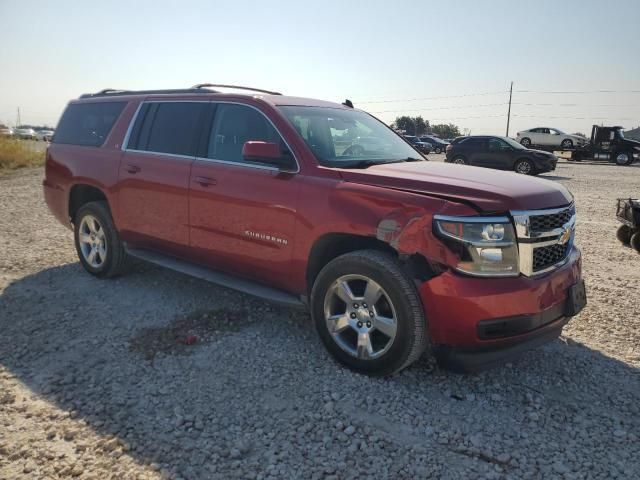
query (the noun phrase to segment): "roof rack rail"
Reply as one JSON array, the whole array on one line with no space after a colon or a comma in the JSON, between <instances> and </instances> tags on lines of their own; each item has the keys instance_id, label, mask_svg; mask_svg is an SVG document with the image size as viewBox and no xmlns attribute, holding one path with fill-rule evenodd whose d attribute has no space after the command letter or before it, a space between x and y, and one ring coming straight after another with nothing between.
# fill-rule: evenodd
<instances>
[{"instance_id":1,"label":"roof rack rail","mask_svg":"<svg viewBox=\"0 0 640 480\"><path fill-rule=\"evenodd\" d=\"M192 89L198 89L214 87L221 88L229 88L243 90L258 92L267 94L272 95L283 95L278 92L271 91L255 88L233 85L216 84L206 83L201 84L193 85Z\"/></svg>"},{"instance_id":2,"label":"roof rack rail","mask_svg":"<svg viewBox=\"0 0 640 480\"><path fill-rule=\"evenodd\" d=\"M138 95L165 94L196 94L217 93L221 93L210 90L204 90L192 88L193 89L169 89L147 90L128 90L104 89L96 93L82 94L79 98L86 98L110 96Z\"/></svg>"}]
</instances>

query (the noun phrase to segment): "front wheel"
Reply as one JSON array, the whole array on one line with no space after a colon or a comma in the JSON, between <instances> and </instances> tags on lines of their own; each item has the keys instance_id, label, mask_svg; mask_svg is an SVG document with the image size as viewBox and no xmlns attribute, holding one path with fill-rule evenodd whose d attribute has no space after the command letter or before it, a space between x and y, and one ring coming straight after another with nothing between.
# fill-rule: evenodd
<instances>
[{"instance_id":1,"label":"front wheel","mask_svg":"<svg viewBox=\"0 0 640 480\"><path fill-rule=\"evenodd\" d=\"M523 147L527 147L531 146L531 140L527 137L525 137L520 140L521 145L525 146Z\"/></svg>"},{"instance_id":2,"label":"front wheel","mask_svg":"<svg viewBox=\"0 0 640 480\"><path fill-rule=\"evenodd\" d=\"M440 147L436 147L434 151L437 155L438 154L442 153L442 149Z\"/></svg>"},{"instance_id":3,"label":"front wheel","mask_svg":"<svg viewBox=\"0 0 640 480\"><path fill-rule=\"evenodd\" d=\"M468 163L466 159L465 158L461 156L457 156L452 159L451 163L455 164L464 165Z\"/></svg>"},{"instance_id":4,"label":"front wheel","mask_svg":"<svg viewBox=\"0 0 640 480\"><path fill-rule=\"evenodd\" d=\"M626 245L629 245L632 234L633 236L633 231L629 226L625 225L621 225L617 230L616 232L616 236L618 240L622 243Z\"/></svg>"},{"instance_id":5,"label":"front wheel","mask_svg":"<svg viewBox=\"0 0 640 480\"><path fill-rule=\"evenodd\" d=\"M528 175L535 175L535 168L533 164L530 160L526 159L520 159L515 163L514 167L514 171L521 174Z\"/></svg>"},{"instance_id":6,"label":"front wheel","mask_svg":"<svg viewBox=\"0 0 640 480\"><path fill-rule=\"evenodd\" d=\"M630 246L635 249L639 254L640 252L640 231L638 231L632 235L630 239Z\"/></svg>"},{"instance_id":7,"label":"front wheel","mask_svg":"<svg viewBox=\"0 0 640 480\"><path fill-rule=\"evenodd\" d=\"M74 233L76 250L81 263L87 272L98 277L103 278L116 276L124 271L128 258L113 222L109 209L106 202L97 201L84 204L77 212L74 222Z\"/></svg>"},{"instance_id":8,"label":"front wheel","mask_svg":"<svg viewBox=\"0 0 640 480\"><path fill-rule=\"evenodd\" d=\"M355 371L377 376L390 375L403 369L419 358L426 346L426 322L423 308L412 280L406 275L395 258L388 253L372 250L363 250L342 255L328 263L320 272L313 286L311 297L311 310L315 326L322 341L329 352L337 361Z\"/></svg>"}]
</instances>

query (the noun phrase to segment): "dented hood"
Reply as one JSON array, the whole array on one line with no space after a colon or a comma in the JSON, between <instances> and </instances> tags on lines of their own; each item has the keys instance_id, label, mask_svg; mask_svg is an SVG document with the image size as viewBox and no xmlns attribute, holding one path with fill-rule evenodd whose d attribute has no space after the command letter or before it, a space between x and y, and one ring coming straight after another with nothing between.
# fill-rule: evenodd
<instances>
[{"instance_id":1,"label":"dented hood","mask_svg":"<svg viewBox=\"0 0 640 480\"><path fill-rule=\"evenodd\" d=\"M568 205L572 200L572 196L565 187L553 181L536 178L514 173L484 168L425 161L384 164L362 169L341 169L340 173L345 181L415 192L471 203L483 212L503 212L509 210L545 209Z\"/></svg>"}]
</instances>

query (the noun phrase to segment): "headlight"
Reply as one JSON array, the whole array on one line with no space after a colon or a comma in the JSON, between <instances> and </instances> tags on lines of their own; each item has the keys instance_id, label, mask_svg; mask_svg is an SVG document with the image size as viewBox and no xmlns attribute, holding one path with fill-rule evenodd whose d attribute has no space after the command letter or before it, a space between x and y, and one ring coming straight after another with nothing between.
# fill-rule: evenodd
<instances>
[{"instance_id":1,"label":"headlight","mask_svg":"<svg viewBox=\"0 0 640 480\"><path fill-rule=\"evenodd\" d=\"M460 256L456 269L461 272L477 276L519 276L518 251L514 229L508 217L453 217L436 215L434 218L436 234L441 237L450 248Z\"/></svg>"}]
</instances>

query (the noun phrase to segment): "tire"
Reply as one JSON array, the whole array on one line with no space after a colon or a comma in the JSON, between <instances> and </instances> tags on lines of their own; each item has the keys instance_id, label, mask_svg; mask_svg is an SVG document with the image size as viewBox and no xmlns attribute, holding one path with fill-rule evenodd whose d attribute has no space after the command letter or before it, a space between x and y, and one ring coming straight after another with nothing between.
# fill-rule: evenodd
<instances>
[{"instance_id":1,"label":"tire","mask_svg":"<svg viewBox=\"0 0 640 480\"><path fill-rule=\"evenodd\" d=\"M438 154L442 153L442 149L440 147L436 147L434 151L437 155Z\"/></svg>"},{"instance_id":2,"label":"tire","mask_svg":"<svg viewBox=\"0 0 640 480\"><path fill-rule=\"evenodd\" d=\"M635 249L639 254L640 252L640 231L637 231L631 236L630 241L630 246Z\"/></svg>"},{"instance_id":3,"label":"tire","mask_svg":"<svg viewBox=\"0 0 640 480\"><path fill-rule=\"evenodd\" d=\"M633 231L629 226L625 225L621 225L617 230L616 232L616 236L618 240L622 243L629 246L631 237L633 235Z\"/></svg>"},{"instance_id":4,"label":"tire","mask_svg":"<svg viewBox=\"0 0 640 480\"><path fill-rule=\"evenodd\" d=\"M613 154L616 165L621 166L627 166L632 164L634 160L633 153L631 152L618 152Z\"/></svg>"},{"instance_id":5,"label":"tire","mask_svg":"<svg viewBox=\"0 0 640 480\"><path fill-rule=\"evenodd\" d=\"M569 149L573 148L573 141L570 139L566 139L561 142L561 148L565 149Z\"/></svg>"},{"instance_id":6,"label":"tire","mask_svg":"<svg viewBox=\"0 0 640 480\"><path fill-rule=\"evenodd\" d=\"M81 263L87 272L99 278L108 278L116 276L124 272L128 262L128 257L113 222L107 203L102 201L88 202L80 207L74 219L74 237L76 250ZM95 253L92 258L91 252Z\"/></svg>"},{"instance_id":7,"label":"tire","mask_svg":"<svg viewBox=\"0 0 640 480\"><path fill-rule=\"evenodd\" d=\"M534 175L536 170L534 164L530 160L526 159L520 159L515 162L514 167L514 172L527 175Z\"/></svg>"},{"instance_id":8,"label":"tire","mask_svg":"<svg viewBox=\"0 0 640 480\"><path fill-rule=\"evenodd\" d=\"M524 147L529 147L531 146L531 142L530 138L526 137L525 137L520 140L521 145L526 146Z\"/></svg>"},{"instance_id":9,"label":"tire","mask_svg":"<svg viewBox=\"0 0 640 480\"><path fill-rule=\"evenodd\" d=\"M335 360L354 371L374 376L387 376L404 369L420 357L427 345L425 313L413 282L404 272L395 258L387 253L374 250L363 250L342 255L329 262L320 272L314 283L311 295L311 313L317 331L324 345ZM367 305L365 299L378 298L372 305ZM335 322L329 319L337 316ZM377 320L385 317L385 321ZM378 296L372 294L378 292Z\"/></svg>"},{"instance_id":10,"label":"tire","mask_svg":"<svg viewBox=\"0 0 640 480\"><path fill-rule=\"evenodd\" d=\"M451 163L455 164L466 165L468 164L468 161L462 156L457 156L452 159Z\"/></svg>"}]
</instances>

